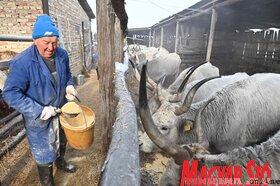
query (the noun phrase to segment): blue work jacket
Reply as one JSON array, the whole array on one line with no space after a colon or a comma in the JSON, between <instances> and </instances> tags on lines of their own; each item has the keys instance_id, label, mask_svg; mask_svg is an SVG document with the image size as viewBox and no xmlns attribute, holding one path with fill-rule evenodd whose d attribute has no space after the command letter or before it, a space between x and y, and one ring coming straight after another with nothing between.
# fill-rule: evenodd
<instances>
[{"instance_id":1,"label":"blue work jacket","mask_svg":"<svg viewBox=\"0 0 280 186\"><path fill-rule=\"evenodd\" d=\"M35 45L34 44L15 57L11 62L8 75L5 84L3 91L3 97L8 104L19 112L22 113L27 136L32 154L37 163L49 163L55 161L59 154L57 140L58 137L54 131L53 123L54 117L44 121L39 118L44 107L45 106L51 106L59 108L66 103L65 93L66 94L66 85L74 85L69 66L69 59L66 51L58 47L54 55L56 65L57 79L57 87L51 74L51 73L40 55Z\"/></svg>"}]
</instances>

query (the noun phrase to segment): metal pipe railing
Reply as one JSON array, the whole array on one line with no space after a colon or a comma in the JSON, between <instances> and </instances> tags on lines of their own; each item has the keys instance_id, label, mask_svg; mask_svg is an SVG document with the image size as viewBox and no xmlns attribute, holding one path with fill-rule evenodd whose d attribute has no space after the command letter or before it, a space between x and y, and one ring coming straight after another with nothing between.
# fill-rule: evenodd
<instances>
[{"instance_id":1,"label":"metal pipe railing","mask_svg":"<svg viewBox=\"0 0 280 186\"><path fill-rule=\"evenodd\" d=\"M33 41L32 37L30 36L23 36L7 35L0 35L0 41L25 41L29 42Z\"/></svg>"}]
</instances>

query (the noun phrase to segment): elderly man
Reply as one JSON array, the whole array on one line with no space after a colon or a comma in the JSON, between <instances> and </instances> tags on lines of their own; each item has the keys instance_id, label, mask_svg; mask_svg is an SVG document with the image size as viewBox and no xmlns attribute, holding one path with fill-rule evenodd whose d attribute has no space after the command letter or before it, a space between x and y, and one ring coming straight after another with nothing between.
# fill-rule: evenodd
<instances>
[{"instance_id":1,"label":"elderly man","mask_svg":"<svg viewBox=\"0 0 280 186\"><path fill-rule=\"evenodd\" d=\"M61 48L57 46L58 42L59 33L50 17L46 15L37 16L32 36L34 40L34 44L18 55L11 61L9 72L3 91L4 98L7 103L21 113L22 113L27 136L31 152L37 164L41 185L54 185L53 174L53 161L58 168L68 172L76 172L76 167L68 163L64 160L64 156L66 149L66 145L67 141L63 130L59 125L59 121L56 112L56 108L59 108L66 103L66 99L71 100L75 99L76 91L74 87L69 65L69 60L67 52Z\"/></svg>"}]
</instances>

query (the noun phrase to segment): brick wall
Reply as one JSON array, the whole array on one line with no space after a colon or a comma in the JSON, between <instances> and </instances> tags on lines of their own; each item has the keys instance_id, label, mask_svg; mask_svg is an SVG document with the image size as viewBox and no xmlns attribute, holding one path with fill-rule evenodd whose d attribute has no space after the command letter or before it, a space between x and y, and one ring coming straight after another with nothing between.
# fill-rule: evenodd
<instances>
[{"instance_id":1,"label":"brick wall","mask_svg":"<svg viewBox=\"0 0 280 186\"><path fill-rule=\"evenodd\" d=\"M13 52L19 53L23 51L25 49L29 47L32 43L33 42L12 42L4 41L0 41L0 52L9 51L15 51Z\"/></svg>"},{"instance_id":2,"label":"brick wall","mask_svg":"<svg viewBox=\"0 0 280 186\"><path fill-rule=\"evenodd\" d=\"M86 13L82 8L78 2L79 1L67 0L62 1L54 0L49 0L49 7L50 15L53 19L58 27L62 29L62 35L59 40L64 43L64 48L68 51L70 58L70 67L74 76L76 76L81 73L82 69L83 61L84 59L82 53L82 20L86 28L90 29L90 22L88 17ZM91 54L91 50L86 52L85 59L91 61L92 57ZM85 37L86 42L89 42L91 39L89 35L90 31Z\"/></svg>"},{"instance_id":3,"label":"brick wall","mask_svg":"<svg viewBox=\"0 0 280 186\"><path fill-rule=\"evenodd\" d=\"M42 0L26 0L22 1L18 0L0 0L0 34L8 35L29 36L32 34L32 29L37 15L42 13ZM0 41L0 51L13 51L19 53L32 44L31 42L12 42Z\"/></svg>"}]
</instances>

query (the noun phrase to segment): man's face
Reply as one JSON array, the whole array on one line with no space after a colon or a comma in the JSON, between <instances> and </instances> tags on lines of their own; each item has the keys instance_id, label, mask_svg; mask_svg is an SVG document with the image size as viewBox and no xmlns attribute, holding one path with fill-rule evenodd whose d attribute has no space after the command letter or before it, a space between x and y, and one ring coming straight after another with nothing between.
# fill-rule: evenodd
<instances>
[{"instance_id":1,"label":"man's face","mask_svg":"<svg viewBox=\"0 0 280 186\"><path fill-rule=\"evenodd\" d=\"M42 37L34 40L34 44L36 45L39 52L42 57L50 59L53 55L54 54L57 47L57 44L58 40L57 36L53 36L49 37Z\"/></svg>"}]
</instances>

